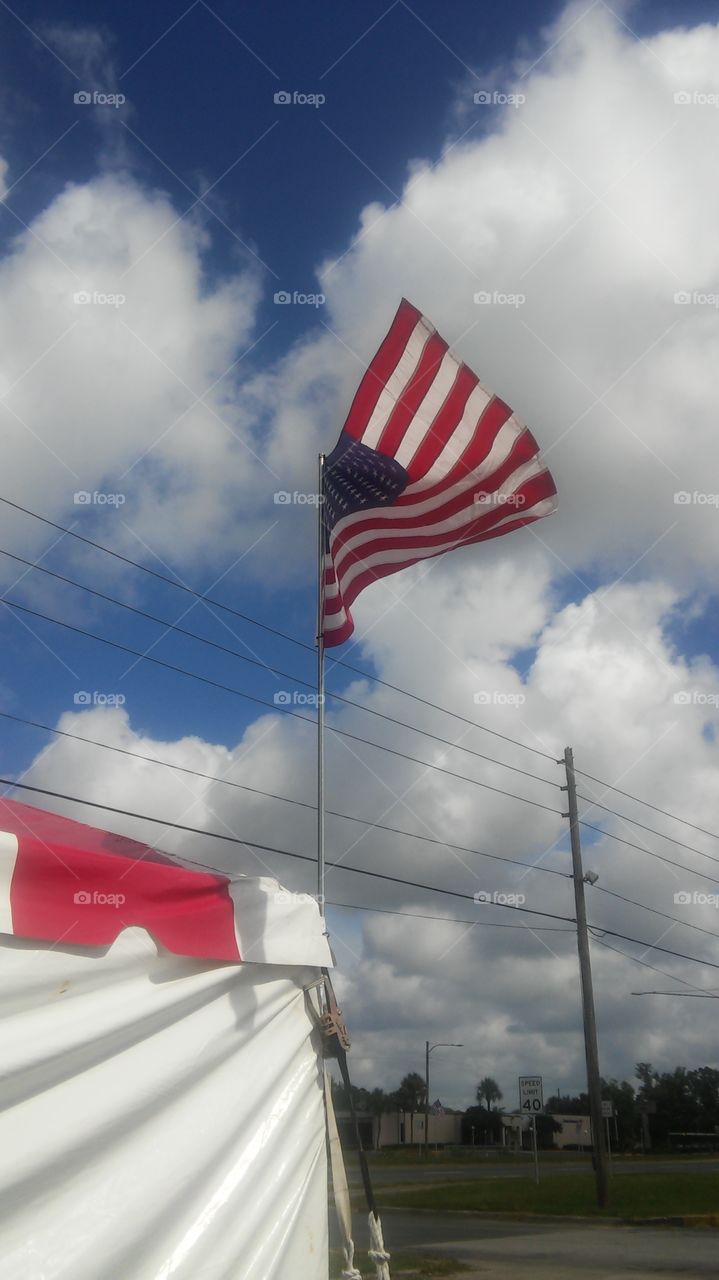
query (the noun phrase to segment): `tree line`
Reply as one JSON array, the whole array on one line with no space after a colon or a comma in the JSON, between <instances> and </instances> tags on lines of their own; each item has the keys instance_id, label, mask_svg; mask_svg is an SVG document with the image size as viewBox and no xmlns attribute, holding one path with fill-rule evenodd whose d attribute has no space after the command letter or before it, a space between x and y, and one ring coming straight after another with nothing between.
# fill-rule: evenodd
<instances>
[{"instance_id":1,"label":"tree line","mask_svg":"<svg viewBox=\"0 0 719 1280\"><path fill-rule=\"evenodd\" d=\"M602 1079L602 1098L613 1103L614 1118L610 1126L612 1145L628 1152L649 1145L660 1147L709 1145L713 1135L719 1142L719 1070L709 1066L692 1069L679 1066L668 1072L657 1072L649 1062L639 1062L635 1069L636 1087L628 1080ZM404 1076L395 1090L369 1089L352 1086L352 1100L356 1111L378 1117L385 1113L399 1111L412 1115L425 1110L425 1080L413 1071ZM503 1100L502 1092L495 1078L484 1076L475 1089L476 1103L462 1112L462 1142L476 1145L501 1142L501 1116L499 1105ZM589 1115L588 1095L583 1093L555 1095L546 1100L546 1116L538 1118L538 1138L541 1146L552 1146L552 1134L560 1127L551 1117L559 1115ZM333 1096L336 1109L348 1109L349 1101L344 1085L333 1083Z\"/></svg>"}]
</instances>

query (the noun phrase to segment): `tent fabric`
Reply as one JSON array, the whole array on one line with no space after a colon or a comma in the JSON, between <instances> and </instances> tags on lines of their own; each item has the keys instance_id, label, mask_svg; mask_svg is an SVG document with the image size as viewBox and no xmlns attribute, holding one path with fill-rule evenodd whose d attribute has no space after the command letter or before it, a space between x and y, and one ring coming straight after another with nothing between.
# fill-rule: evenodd
<instances>
[{"instance_id":1,"label":"tent fabric","mask_svg":"<svg viewBox=\"0 0 719 1280\"><path fill-rule=\"evenodd\" d=\"M139 926L173 954L226 961L287 965L331 966L332 958L317 904L309 895L289 893L270 877L236 877L190 869L141 843L19 802L0 798L0 931L29 939L93 946L108 946L128 927Z\"/></svg>"},{"instance_id":2,"label":"tent fabric","mask_svg":"<svg viewBox=\"0 0 719 1280\"><path fill-rule=\"evenodd\" d=\"M317 969L258 964L241 965L168 954L143 928L126 927L107 949L0 936L0 1012L4 1028L0 1081L0 1249L3 1280L290 1280L328 1280L327 1182L322 1062L305 989L318 979Z\"/></svg>"}]
</instances>

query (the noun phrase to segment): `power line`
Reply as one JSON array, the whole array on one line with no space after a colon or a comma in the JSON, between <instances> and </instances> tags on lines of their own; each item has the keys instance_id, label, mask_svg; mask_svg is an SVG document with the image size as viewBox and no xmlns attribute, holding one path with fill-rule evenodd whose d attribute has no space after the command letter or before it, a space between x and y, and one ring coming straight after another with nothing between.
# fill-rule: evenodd
<instances>
[{"instance_id":1,"label":"power line","mask_svg":"<svg viewBox=\"0 0 719 1280\"><path fill-rule=\"evenodd\" d=\"M38 611L3 597L0 602L9 608L40 619L155 665L268 708L274 712L279 712L313 725L316 721L283 705L275 704L229 685L142 652L126 645ZM328 725L328 731L340 737L352 740L441 773L561 816L561 811L532 799L480 781L418 758L383 744L374 742L345 730Z\"/></svg>"},{"instance_id":2,"label":"power line","mask_svg":"<svg viewBox=\"0 0 719 1280\"><path fill-rule=\"evenodd\" d=\"M715 839L719 839L719 835L695 824L645 800L621 789L606 781L597 778L577 768L575 772L579 775L627 798L690 828Z\"/></svg>"},{"instance_id":3,"label":"power line","mask_svg":"<svg viewBox=\"0 0 719 1280\"><path fill-rule=\"evenodd\" d=\"M196 599L231 614L246 622L314 654L314 647L287 633L190 587L181 581L173 579L110 548L0 495L0 502L130 566L192 596ZM328 656L327 661L432 709L555 763L555 756L473 720L381 678L346 661ZM718 840L719 835L637 796L580 769L576 769L577 774L690 828Z\"/></svg>"},{"instance_id":4,"label":"power line","mask_svg":"<svg viewBox=\"0 0 719 1280\"><path fill-rule=\"evenodd\" d=\"M95 808L118 815L158 824L166 828L190 833L213 839L217 839L246 848L272 853L312 863L316 863L316 856L303 854L231 835L209 831L203 829L93 801L0 777L0 785L27 791ZM475 895L447 888L425 884L388 874L351 866L343 862L327 862L328 867L404 886L475 902ZM496 907L557 920L567 923L574 923L573 918L517 905L490 900L484 901L476 905ZM206 868L206 864L195 863Z\"/></svg>"},{"instance_id":5,"label":"power line","mask_svg":"<svg viewBox=\"0 0 719 1280\"><path fill-rule=\"evenodd\" d=\"M719 861L695 847L678 840L674 837L650 827L629 816L620 813L605 805L582 794L578 794L578 798L592 806L600 809L623 821L638 827L651 834L667 840L682 848L708 858L714 861Z\"/></svg>"},{"instance_id":6,"label":"power line","mask_svg":"<svg viewBox=\"0 0 719 1280\"><path fill-rule=\"evenodd\" d=\"M204 602L231 614L250 624L314 654L314 647L283 631L248 615L140 563L6 498L0 496L0 502L98 550L119 560L125 564L151 576ZM464 716L340 659L328 657L329 662L424 705L516 746L556 763L555 756ZM719 839L719 835L649 802L580 769L576 769L577 774L631 800L714 839Z\"/></svg>"},{"instance_id":7,"label":"power line","mask_svg":"<svg viewBox=\"0 0 719 1280\"><path fill-rule=\"evenodd\" d=\"M505 922L485 921L475 921L444 916L407 911L395 910L352 903L340 903L328 901L326 905L338 909L356 910L363 912L377 913L410 918L436 921L447 923L472 926L479 925L486 928L520 929L525 931L575 934L576 930L562 928L555 926L531 926L524 924L510 924Z\"/></svg>"},{"instance_id":8,"label":"power line","mask_svg":"<svg viewBox=\"0 0 719 1280\"><path fill-rule=\"evenodd\" d=\"M652 950L678 958L692 961L706 967L719 969L719 963L691 956L662 946L657 943L653 943L642 940L596 925L589 924L588 927L596 941L603 942L596 935L597 931L605 935L629 942L644 947L647 951ZM628 958L635 959L633 956Z\"/></svg>"},{"instance_id":9,"label":"power line","mask_svg":"<svg viewBox=\"0 0 719 1280\"><path fill-rule=\"evenodd\" d=\"M693 984L687 980L663 970L641 958L633 956L618 948L613 946L597 936L593 935L593 940L602 946L625 959L629 960L655 972L687 986L694 987L697 992L703 992L703 988L698 988Z\"/></svg>"},{"instance_id":10,"label":"power line","mask_svg":"<svg viewBox=\"0 0 719 1280\"><path fill-rule=\"evenodd\" d=\"M0 785L27 791L99 809L119 815L158 824L168 829L178 830L264 852L268 852L312 863L316 863L316 856L302 854L231 835L219 833L93 801L0 777ZM461 891L422 883L363 868L359 868L340 862L326 864L331 868L420 890L475 902L475 895ZM686 954L609 929L604 926L589 924L589 928L592 932L630 942L639 946L708 967L719 969L719 963ZM573 917L490 900L478 904L551 919L574 925L576 921ZM207 869L207 865L200 862L196 864Z\"/></svg>"},{"instance_id":11,"label":"power line","mask_svg":"<svg viewBox=\"0 0 719 1280\"><path fill-rule=\"evenodd\" d=\"M157 757L134 751L63 730L1 710L0 717L62 737L146 762L208 781L316 812L316 804L279 794L163 760ZM363 825L368 831L377 830L466 854L527 869L544 874L570 879L571 873L529 862L471 848L341 812L329 809L326 815ZM670 915L641 901L637 901L601 885L595 885L595 889L620 901L709 936L719 937L717 933Z\"/></svg>"},{"instance_id":12,"label":"power line","mask_svg":"<svg viewBox=\"0 0 719 1280\"><path fill-rule=\"evenodd\" d=\"M271 674L309 688L314 688L313 682L294 673L290 673L269 664L261 659L249 656L209 638L89 586L0 547L0 554L19 563L151 622L164 627L169 632L175 632ZM327 691L326 695L336 701L452 748L540 782L558 790L559 784L534 773L504 762L459 743L449 740L333 691Z\"/></svg>"},{"instance_id":13,"label":"power line","mask_svg":"<svg viewBox=\"0 0 719 1280\"><path fill-rule=\"evenodd\" d=\"M316 804L282 795L163 760L157 757L134 751L53 727L41 722L26 719L9 712L0 710L0 717L68 739L107 750L208 781L306 809L316 814ZM430 837L327 808L326 815L360 824L371 830L378 830L401 836L495 861L507 863L545 874L569 878L569 873L537 864L490 853Z\"/></svg>"},{"instance_id":14,"label":"power line","mask_svg":"<svg viewBox=\"0 0 719 1280\"><path fill-rule=\"evenodd\" d=\"M192 596L196 599L220 609L246 622L314 654L314 647L283 631L238 610L142 564L4 497L0 496L0 502L100 551L111 556L128 565ZM417 694L398 686L341 659L327 657L328 661L382 686L498 738L556 763L554 755L508 736L437 704Z\"/></svg>"},{"instance_id":15,"label":"power line","mask_svg":"<svg viewBox=\"0 0 719 1280\"><path fill-rule=\"evenodd\" d=\"M671 859L654 851L615 835L580 819L580 825L594 831L607 838L655 858L671 866L688 872L705 880L710 883L719 884L719 880L703 872Z\"/></svg>"},{"instance_id":16,"label":"power line","mask_svg":"<svg viewBox=\"0 0 719 1280\"><path fill-rule=\"evenodd\" d=\"M705 929L700 926L685 921L639 901L632 899L601 885L597 884L592 887L593 891L599 891L632 906L645 910L681 926L697 931L712 937L719 937L719 933Z\"/></svg>"}]
</instances>

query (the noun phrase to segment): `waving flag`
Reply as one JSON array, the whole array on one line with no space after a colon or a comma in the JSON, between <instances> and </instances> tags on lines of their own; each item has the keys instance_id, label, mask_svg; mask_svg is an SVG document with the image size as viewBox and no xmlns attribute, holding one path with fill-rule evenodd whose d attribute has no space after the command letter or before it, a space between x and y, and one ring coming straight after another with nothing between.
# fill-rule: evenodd
<instances>
[{"instance_id":1,"label":"waving flag","mask_svg":"<svg viewBox=\"0 0 719 1280\"><path fill-rule=\"evenodd\" d=\"M551 513L556 507L556 486L539 457L539 448L531 433L450 349L427 319L404 298L388 333L362 379L336 447L325 463L324 641L329 646L343 643L355 628L349 608L365 586L393 572L461 546L496 537Z\"/></svg>"}]
</instances>

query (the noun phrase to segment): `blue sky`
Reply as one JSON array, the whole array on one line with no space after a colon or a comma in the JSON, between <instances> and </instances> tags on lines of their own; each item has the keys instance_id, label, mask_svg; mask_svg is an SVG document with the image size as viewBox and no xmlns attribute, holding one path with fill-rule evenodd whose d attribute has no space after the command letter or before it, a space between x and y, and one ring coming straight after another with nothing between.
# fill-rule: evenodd
<instances>
[{"instance_id":1,"label":"blue sky","mask_svg":"<svg viewBox=\"0 0 719 1280\"><path fill-rule=\"evenodd\" d=\"M312 644L314 508L274 506L274 491L312 488L317 449L333 447L352 391L405 293L535 430L559 484L560 512L535 539L523 533L366 594L349 661L467 712L476 688L523 691L525 710L494 706L485 717L498 732L555 750L570 737L588 769L629 778L630 787L682 813L704 805L714 760L718 639L716 581L715 451L712 308L675 306L676 291L719 288L711 209L716 116L702 107L675 108L670 91L712 88L713 4L535 4L325 3L69 3L59 19L52 5L0 6L4 90L0 99L0 151L10 192L0 206L0 302L4 298L7 470L0 493ZM55 726L80 691L123 696L127 725L86 712L88 731L139 750L157 742L212 774L255 733L262 708L34 619L3 616L0 709ZM196 604L189 597L7 510L0 511L0 546L142 608L313 681L314 654ZM33 573L0 559L4 587L12 599L267 700L290 684L217 652ZM29 768L36 783L169 814L182 800L158 781L157 794L93 756L31 764L47 736L3 721L0 750L3 777ZM430 799L457 839L510 850L545 847L557 833L468 802L448 786ZM290 724L275 755L253 754L253 784L311 797L311 749ZM330 802L360 813L383 813L382 781L405 785L387 764L362 787L337 753ZM126 287L127 309L72 308L73 289ZM482 287L525 289L526 309L482 311L472 294ZM336 928L342 944L376 962L383 948L356 917ZM476 89L527 89L526 112L473 106ZM244 812L225 816L287 841L286 818ZM419 722L417 707L363 687L354 696ZM73 505L72 489L123 493L123 506ZM276 306L275 291L320 292L326 304ZM73 101L78 92L125 95L120 108ZM381 739L381 725L346 713L345 727ZM679 689L701 691L682 721L671 699ZM617 1065L634 1049L617 1011ZM278 92L324 96L321 104L274 102ZM386 866L386 848L361 848L371 865ZM428 746L398 735L394 745L426 755ZM311 817L301 818L302 846L312 846ZM695 495L687 507L671 501L677 489ZM687 769L667 785L672 758ZM448 732L447 718L430 719L434 733ZM408 823L400 804L388 821Z\"/></svg>"}]
</instances>

